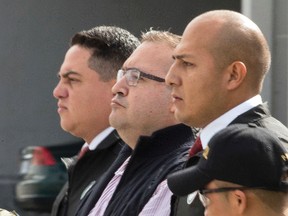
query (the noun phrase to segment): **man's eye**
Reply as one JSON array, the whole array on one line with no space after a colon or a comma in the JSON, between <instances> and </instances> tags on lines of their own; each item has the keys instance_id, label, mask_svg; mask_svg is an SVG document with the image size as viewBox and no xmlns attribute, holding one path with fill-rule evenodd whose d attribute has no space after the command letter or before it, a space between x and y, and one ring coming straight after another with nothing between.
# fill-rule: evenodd
<instances>
[{"instance_id":1,"label":"man's eye","mask_svg":"<svg viewBox=\"0 0 288 216\"><path fill-rule=\"evenodd\" d=\"M138 79L138 75L136 74L131 73L130 76L132 80L134 80Z\"/></svg>"},{"instance_id":2,"label":"man's eye","mask_svg":"<svg viewBox=\"0 0 288 216\"><path fill-rule=\"evenodd\" d=\"M187 67L188 66L194 66L194 64L186 61L183 61L182 64Z\"/></svg>"},{"instance_id":3,"label":"man's eye","mask_svg":"<svg viewBox=\"0 0 288 216\"><path fill-rule=\"evenodd\" d=\"M67 78L68 82L78 82L79 80L75 78L69 77Z\"/></svg>"}]
</instances>

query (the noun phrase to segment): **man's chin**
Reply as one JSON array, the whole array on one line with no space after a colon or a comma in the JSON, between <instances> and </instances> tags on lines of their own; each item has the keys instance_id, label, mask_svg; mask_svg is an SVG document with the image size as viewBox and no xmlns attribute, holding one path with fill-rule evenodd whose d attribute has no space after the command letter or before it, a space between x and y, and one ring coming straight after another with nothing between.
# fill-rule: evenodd
<instances>
[{"instance_id":1,"label":"man's chin","mask_svg":"<svg viewBox=\"0 0 288 216\"><path fill-rule=\"evenodd\" d=\"M112 111L109 116L109 124L113 127L115 128L115 117L116 119L114 111Z\"/></svg>"},{"instance_id":2,"label":"man's chin","mask_svg":"<svg viewBox=\"0 0 288 216\"><path fill-rule=\"evenodd\" d=\"M172 114L173 112L175 116L176 107L174 106L176 105L172 105L170 109L170 111Z\"/></svg>"},{"instance_id":3,"label":"man's chin","mask_svg":"<svg viewBox=\"0 0 288 216\"><path fill-rule=\"evenodd\" d=\"M176 109L174 111L174 115L175 119L182 123L186 124L187 126L188 124L189 120L186 115L186 119L184 115L182 115L184 114L178 111L180 110Z\"/></svg>"},{"instance_id":4,"label":"man's chin","mask_svg":"<svg viewBox=\"0 0 288 216\"><path fill-rule=\"evenodd\" d=\"M123 121L122 123L123 119L123 116L121 115L119 115L112 111L110 115L109 116L109 123L113 128L117 129L121 128Z\"/></svg>"},{"instance_id":5,"label":"man's chin","mask_svg":"<svg viewBox=\"0 0 288 216\"><path fill-rule=\"evenodd\" d=\"M177 110L175 106L173 110L174 116L178 121L182 121L180 120L181 118L181 112L179 112L178 108Z\"/></svg>"},{"instance_id":6,"label":"man's chin","mask_svg":"<svg viewBox=\"0 0 288 216\"><path fill-rule=\"evenodd\" d=\"M71 124L70 124L66 121L61 120L60 124L62 129L67 132L71 133Z\"/></svg>"}]
</instances>

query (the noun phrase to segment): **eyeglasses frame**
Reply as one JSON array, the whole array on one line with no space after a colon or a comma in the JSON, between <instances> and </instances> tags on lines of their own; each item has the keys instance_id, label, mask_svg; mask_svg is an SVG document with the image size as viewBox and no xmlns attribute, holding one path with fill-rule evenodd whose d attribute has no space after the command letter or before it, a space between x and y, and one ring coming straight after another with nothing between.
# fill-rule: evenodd
<instances>
[{"instance_id":1,"label":"eyeglasses frame","mask_svg":"<svg viewBox=\"0 0 288 216\"><path fill-rule=\"evenodd\" d=\"M139 75L138 75L136 83L134 85L130 83L129 82L127 78L126 79L127 84L131 86L135 86L137 85L140 78L142 77L152 80L159 82L165 82L165 79L162 78L151 74L146 73L136 68L130 68L125 70L123 69L119 69L117 74L117 78L118 77L118 73L121 71L123 75L121 78L128 72L126 71L134 71L139 73ZM118 78L117 80L118 83Z\"/></svg>"},{"instance_id":2,"label":"eyeglasses frame","mask_svg":"<svg viewBox=\"0 0 288 216\"><path fill-rule=\"evenodd\" d=\"M243 190L260 189L267 189L264 187L247 187L243 186L241 187L226 187L222 188L208 189L202 189L198 190L198 195L200 200L204 207L205 208L209 205L211 201L210 200L207 196L205 196L206 194L215 193L219 193L232 191L237 190Z\"/></svg>"}]
</instances>

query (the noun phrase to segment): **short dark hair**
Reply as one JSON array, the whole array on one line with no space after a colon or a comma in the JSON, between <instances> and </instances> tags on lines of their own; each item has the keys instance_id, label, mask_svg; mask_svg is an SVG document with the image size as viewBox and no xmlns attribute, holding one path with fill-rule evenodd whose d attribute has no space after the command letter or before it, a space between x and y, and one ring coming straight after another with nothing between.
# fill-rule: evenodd
<instances>
[{"instance_id":1,"label":"short dark hair","mask_svg":"<svg viewBox=\"0 0 288 216\"><path fill-rule=\"evenodd\" d=\"M78 45L84 48L91 50L91 58L89 59L88 66L99 74L102 81L108 81L116 78L117 70L122 67L122 66L125 61L132 53L141 42L132 34L126 30L119 27L113 26L98 26L88 30L84 30L77 33L71 38L70 46Z\"/></svg>"}]
</instances>

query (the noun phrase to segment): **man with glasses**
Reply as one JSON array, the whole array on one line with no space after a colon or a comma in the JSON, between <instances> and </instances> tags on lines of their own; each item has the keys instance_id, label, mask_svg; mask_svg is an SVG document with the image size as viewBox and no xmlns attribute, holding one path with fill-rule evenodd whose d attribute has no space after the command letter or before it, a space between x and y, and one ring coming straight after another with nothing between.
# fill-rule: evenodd
<instances>
[{"instance_id":1,"label":"man with glasses","mask_svg":"<svg viewBox=\"0 0 288 216\"><path fill-rule=\"evenodd\" d=\"M288 215L288 152L274 133L263 128L257 127L254 125L236 124L227 127L214 135L203 152L197 165L177 172L170 176L169 186L175 194L182 196L197 192L201 201L205 208L205 215L208 216L272 216Z\"/></svg>"},{"instance_id":2,"label":"man with glasses","mask_svg":"<svg viewBox=\"0 0 288 216\"><path fill-rule=\"evenodd\" d=\"M172 97L174 102L175 116L178 120L192 127L201 128L200 134L190 152L191 154L186 166L192 166L196 164L201 150L205 148L210 139L215 133L231 124L239 123L248 124L254 124L258 126L264 127L275 133L281 140L283 144L288 150L288 128L272 116L266 103L262 103L261 92L265 76L270 68L271 57L267 41L258 26L251 20L238 12L226 10L214 10L202 14L193 19L185 29L181 41L173 53L174 62L169 71L166 77L166 82L172 89ZM177 205L173 207L173 216L179 215L180 216L203 216L204 209L198 199L191 196L186 197L178 197Z\"/></svg>"},{"instance_id":3,"label":"man with glasses","mask_svg":"<svg viewBox=\"0 0 288 216\"><path fill-rule=\"evenodd\" d=\"M141 43L127 60L118 72L117 81L112 90L114 97L111 102L112 110L109 118L111 126L115 128L127 146L120 152L119 156L105 175L81 204L76 215L119 216L146 216L150 215L165 216L170 215L171 192L168 188L166 179L168 174L180 169L187 158L188 151L194 139L191 128L179 123L174 117L172 103L170 96L172 90L165 84L164 79L173 61L171 57L173 49L180 42L180 37L169 32L152 30L143 34Z\"/></svg>"}]
</instances>

